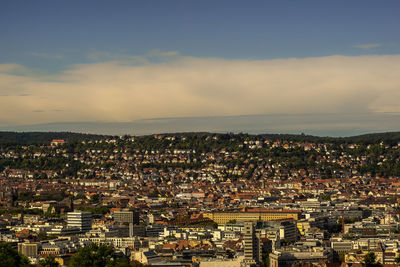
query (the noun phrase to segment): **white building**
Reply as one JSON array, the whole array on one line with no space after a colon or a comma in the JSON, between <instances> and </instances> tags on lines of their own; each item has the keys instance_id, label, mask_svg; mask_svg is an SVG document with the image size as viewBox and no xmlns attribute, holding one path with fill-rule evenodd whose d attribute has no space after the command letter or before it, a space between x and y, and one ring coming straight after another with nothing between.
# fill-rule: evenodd
<instances>
[{"instance_id":1,"label":"white building","mask_svg":"<svg viewBox=\"0 0 400 267\"><path fill-rule=\"evenodd\" d=\"M89 212L75 211L73 212L68 212L67 215L67 223L68 227L78 227L82 233L84 233L92 229L92 214Z\"/></svg>"}]
</instances>

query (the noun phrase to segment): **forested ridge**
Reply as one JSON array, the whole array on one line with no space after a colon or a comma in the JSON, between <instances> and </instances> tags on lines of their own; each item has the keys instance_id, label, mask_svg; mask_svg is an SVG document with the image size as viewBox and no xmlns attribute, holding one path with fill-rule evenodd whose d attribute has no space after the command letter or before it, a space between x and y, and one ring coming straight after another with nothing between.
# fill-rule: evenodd
<instances>
[{"instance_id":1,"label":"forested ridge","mask_svg":"<svg viewBox=\"0 0 400 267\"><path fill-rule=\"evenodd\" d=\"M397 144L400 140L400 132L395 132L373 133L366 134L348 137L323 137L304 134L265 134L253 135L242 133L235 134L229 133L224 134L203 132L188 132L184 133L164 133L173 136L222 136L220 137L229 136L240 136L248 138L254 138L261 137L270 139L271 141L282 140L298 142L345 143L352 143L373 144L379 142L383 142L390 145ZM68 132L22 132L0 131L0 144L21 144L25 145L30 144L45 144L54 139L62 139L68 141L96 140L111 137L110 135L91 134Z\"/></svg>"},{"instance_id":2,"label":"forested ridge","mask_svg":"<svg viewBox=\"0 0 400 267\"><path fill-rule=\"evenodd\" d=\"M54 139L62 139L68 141L78 141L100 139L105 137L105 135L88 134L67 132L20 132L0 131L0 144L19 144L23 145L36 144L46 144L50 142Z\"/></svg>"},{"instance_id":3,"label":"forested ridge","mask_svg":"<svg viewBox=\"0 0 400 267\"><path fill-rule=\"evenodd\" d=\"M218 176L224 179L241 177L246 178L278 177L284 179L300 173L302 177L350 177L354 175L364 175L388 177L393 176L400 177L400 136L399 132L371 134L343 138L319 137L304 135L267 134L261 135L238 134L190 133L161 134L132 137L127 135L118 137L69 133L21 133L1 132L0 138L0 171L7 169L18 169L34 172L35 178L58 177L80 177L84 178L103 177L118 177L127 167L134 172L141 172L147 168L154 168L168 172L179 168L192 171L195 178L211 166L219 166ZM52 139L65 139L65 144L59 147L49 145Z\"/></svg>"}]
</instances>

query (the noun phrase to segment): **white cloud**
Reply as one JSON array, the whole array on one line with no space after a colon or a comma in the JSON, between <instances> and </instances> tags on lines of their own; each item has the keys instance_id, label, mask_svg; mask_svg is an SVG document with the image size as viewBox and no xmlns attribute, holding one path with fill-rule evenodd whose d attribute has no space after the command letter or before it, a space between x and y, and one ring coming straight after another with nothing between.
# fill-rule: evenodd
<instances>
[{"instance_id":1,"label":"white cloud","mask_svg":"<svg viewBox=\"0 0 400 267\"><path fill-rule=\"evenodd\" d=\"M29 124L51 122L84 121L108 121L123 122L149 118L204 116L217 116L255 114L271 114L284 113L288 114L311 113L400 112L400 75L400 54L386 56L333 56L316 58L264 60L230 60L214 58L176 57L172 60L161 63L148 63L140 65L130 65L125 60L88 64L74 65L70 69L52 77L23 76L10 73L10 69L24 68L18 65L0 65L0 124Z\"/></svg>"},{"instance_id":2,"label":"white cloud","mask_svg":"<svg viewBox=\"0 0 400 267\"><path fill-rule=\"evenodd\" d=\"M370 44L360 44L353 46L356 48L364 49L366 50L374 48L379 47L382 45L378 43L372 43Z\"/></svg>"}]
</instances>

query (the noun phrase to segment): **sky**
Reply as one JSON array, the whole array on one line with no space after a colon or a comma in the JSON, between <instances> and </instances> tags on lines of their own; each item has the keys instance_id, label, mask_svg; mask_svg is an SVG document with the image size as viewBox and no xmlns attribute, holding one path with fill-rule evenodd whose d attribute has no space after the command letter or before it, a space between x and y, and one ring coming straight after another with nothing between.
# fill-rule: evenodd
<instances>
[{"instance_id":1,"label":"sky","mask_svg":"<svg viewBox=\"0 0 400 267\"><path fill-rule=\"evenodd\" d=\"M319 135L342 136L372 132L400 131L400 125L400 1L395 1L188 1L15 1L3 0L0 10L0 130L28 131L33 130L71 131L119 134L148 134L161 132L194 131L269 133L306 133Z\"/></svg>"}]
</instances>

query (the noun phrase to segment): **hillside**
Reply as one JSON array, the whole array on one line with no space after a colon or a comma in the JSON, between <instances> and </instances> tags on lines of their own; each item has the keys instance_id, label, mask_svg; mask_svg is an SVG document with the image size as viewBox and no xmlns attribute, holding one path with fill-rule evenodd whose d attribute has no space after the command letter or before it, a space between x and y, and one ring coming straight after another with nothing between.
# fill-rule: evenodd
<instances>
[{"instance_id":1,"label":"hillside","mask_svg":"<svg viewBox=\"0 0 400 267\"><path fill-rule=\"evenodd\" d=\"M190 136L203 135L227 137L232 136L242 136L257 139L257 137L267 138L273 141L277 140L298 141L302 142L325 143L351 143L374 144L382 141L386 144L394 145L400 142L400 132L373 133L347 137L324 137L301 134L298 135L294 134L266 134L254 135L239 133L241 134L235 134L231 133L223 134L200 132L188 132L184 133L166 133L167 135L184 136ZM0 131L0 144L42 144L47 143L54 139L63 139L67 141L95 140L110 137L110 135L104 135L88 134L68 132L12 132Z\"/></svg>"},{"instance_id":2,"label":"hillside","mask_svg":"<svg viewBox=\"0 0 400 267\"><path fill-rule=\"evenodd\" d=\"M78 141L87 140L100 139L105 137L104 135L84 134L80 133L62 132L0 132L0 144L45 144L50 142L54 139L63 139L67 141Z\"/></svg>"}]
</instances>

